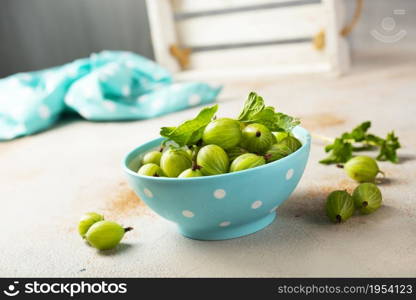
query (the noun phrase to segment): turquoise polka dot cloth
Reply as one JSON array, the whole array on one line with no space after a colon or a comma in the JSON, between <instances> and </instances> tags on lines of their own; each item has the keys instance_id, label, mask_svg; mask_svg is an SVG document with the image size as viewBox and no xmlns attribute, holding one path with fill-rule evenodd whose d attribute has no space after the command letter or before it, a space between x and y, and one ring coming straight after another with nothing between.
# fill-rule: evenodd
<instances>
[{"instance_id":1,"label":"turquoise polka dot cloth","mask_svg":"<svg viewBox=\"0 0 416 300\"><path fill-rule=\"evenodd\" d=\"M97 54L92 54L89 58L79 59L65 65L44 70L13 75L0 80L0 140L9 140L20 136L29 135L43 130L54 124L64 111L75 111L87 120L96 121L137 120L151 118L190 107L213 102L220 91L221 87L212 87L205 83L197 82L175 83L170 73L154 62L131 52L117 51L104 51Z\"/></svg>"}]
</instances>

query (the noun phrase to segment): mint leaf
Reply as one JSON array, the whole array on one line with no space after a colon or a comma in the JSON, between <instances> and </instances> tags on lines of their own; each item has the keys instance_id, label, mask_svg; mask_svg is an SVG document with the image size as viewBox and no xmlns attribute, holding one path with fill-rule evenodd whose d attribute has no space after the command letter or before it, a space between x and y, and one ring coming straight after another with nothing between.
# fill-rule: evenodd
<instances>
[{"instance_id":1,"label":"mint leaf","mask_svg":"<svg viewBox=\"0 0 416 300\"><path fill-rule=\"evenodd\" d=\"M324 159L319 161L320 163L324 164L343 163L347 161L351 158L352 158L352 148L353 150L351 143L347 142L342 137L340 138L336 138L333 144L329 145L328 144L325 148L326 153L331 151L331 153L328 157ZM345 133L343 136L345 137Z\"/></svg>"},{"instance_id":2,"label":"mint leaf","mask_svg":"<svg viewBox=\"0 0 416 300\"><path fill-rule=\"evenodd\" d=\"M371 126L371 121L366 121L357 126L350 132L343 133L340 137L336 138L333 143L326 146L325 148L325 152L330 152L330 155L326 159L319 161L324 164L343 163L349 160L352 156L354 152L369 150L373 149L374 147L378 147L380 152L376 158L378 160L390 161L394 163L398 163L397 151L401 146L393 131L387 134L386 140L373 134L366 133Z\"/></svg>"},{"instance_id":3,"label":"mint leaf","mask_svg":"<svg viewBox=\"0 0 416 300\"><path fill-rule=\"evenodd\" d=\"M382 161L389 161L394 163L398 163L399 160L397 156L396 150L400 148L401 146L397 136L395 136L394 131L393 131L389 133L388 132L386 139L381 142L380 147L380 151L376 159Z\"/></svg>"},{"instance_id":4,"label":"mint leaf","mask_svg":"<svg viewBox=\"0 0 416 300\"><path fill-rule=\"evenodd\" d=\"M300 124L300 121L297 119L287 115L280 112L275 112L274 108L270 106L265 106L263 98L255 93L251 92L248 97L244 105L244 107L238 118L239 121L246 123L259 123L264 125L270 129L271 131L278 132L280 131L289 132L296 126Z\"/></svg>"},{"instance_id":5,"label":"mint leaf","mask_svg":"<svg viewBox=\"0 0 416 300\"><path fill-rule=\"evenodd\" d=\"M161 127L160 135L166 138L175 142L180 146L191 145L197 143L202 137L203 131L207 124L210 122L217 111L219 105L215 105L203 108L195 118L191 120L186 121L177 127Z\"/></svg>"},{"instance_id":6,"label":"mint leaf","mask_svg":"<svg viewBox=\"0 0 416 300\"><path fill-rule=\"evenodd\" d=\"M360 142L366 139L366 133L371 126L371 122L370 121L366 121L356 127L348 134L350 136L348 137L352 139L356 142Z\"/></svg>"}]
</instances>

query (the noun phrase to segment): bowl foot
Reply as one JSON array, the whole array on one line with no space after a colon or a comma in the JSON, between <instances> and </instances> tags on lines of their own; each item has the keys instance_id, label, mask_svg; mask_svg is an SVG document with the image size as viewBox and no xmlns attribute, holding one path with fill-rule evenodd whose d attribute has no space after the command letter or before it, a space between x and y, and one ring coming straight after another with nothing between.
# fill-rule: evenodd
<instances>
[{"instance_id":1,"label":"bowl foot","mask_svg":"<svg viewBox=\"0 0 416 300\"><path fill-rule=\"evenodd\" d=\"M235 226L224 227L222 228L220 227L217 229L209 231L204 231L188 229L189 228L178 227L179 232L184 236L192 239L201 240L223 240L236 238L251 234L263 229L272 223L276 217L276 213L272 213L264 217L251 223Z\"/></svg>"}]
</instances>

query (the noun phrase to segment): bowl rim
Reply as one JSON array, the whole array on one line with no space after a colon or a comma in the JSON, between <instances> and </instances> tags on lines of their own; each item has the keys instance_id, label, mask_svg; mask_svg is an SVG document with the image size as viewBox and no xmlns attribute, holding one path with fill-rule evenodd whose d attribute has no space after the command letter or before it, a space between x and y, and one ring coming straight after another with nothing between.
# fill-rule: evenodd
<instances>
[{"instance_id":1,"label":"bowl rim","mask_svg":"<svg viewBox=\"0 0 416 300\"><path fill-rule=\"evenodd\" d=\"M188 178L166 177L157 177L147 176L141 175L136 172L132 171L127 165L127 161L132 154L138 149L152 143L157 140L163 140L163 137L159 137L151 140L136 147L127 153L124 157L122 161L122 167L125 172L135 177L141 178L147 180L156 181L163 182L161 181L178 182L188 182L206 180L228 177L229 176L236 176L240 174L245 174L249 172L253 172L255 170L260 170L268 167L275 166L284 162L288 160L292 156L308 147L311 142L311 136L309 132L304 128L300 126L296 126L291 132L295 131L295 135L299 130L300 132L298 133L304 135L305 141L299 149L287 156L273 162L265 164L261 166L240 171L208 176L192 177Z\"/></svg>"}]
</instances>

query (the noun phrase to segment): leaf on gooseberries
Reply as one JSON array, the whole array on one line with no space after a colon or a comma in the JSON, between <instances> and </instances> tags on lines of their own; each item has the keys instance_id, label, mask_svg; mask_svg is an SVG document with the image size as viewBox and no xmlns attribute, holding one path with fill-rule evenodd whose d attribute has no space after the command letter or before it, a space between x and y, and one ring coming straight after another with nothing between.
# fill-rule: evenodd
<instances>
[{"instance_id":1,"label":"leaf on gooseberries","mask_svg":"<svg viewBox=\"0 0 416 300\"><path fill-rule=\"evenodd\" d=\"M248 97L244 105L244 107L238 118L239 121L246 123L259 123L266 126L270 130L276 132L282 131L286 132L290 132L293 128L300 124L300 121L296 118L287 115L280 112L275 112L274 108L270 106L265 106L263 98L255 93L251 92Z\"/></svg>"},{"instance_id":2,"label":"leaf on gooseberries","mask_svg":"<svg viewBox=\"0 0 416 300\"><path fill-rule=\"evenodd\" d=\"M180 146L190 145L194 144L200 140L202 136L205 127L212 119L218 109L218 105L214 105L212 106L203 108L199 113L194 119L185 121L177 127L161 127L160 135L166 138L175 142Z\"/></svg>"}]
</instances>

